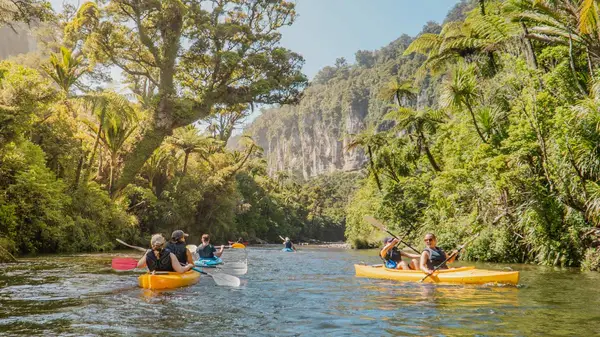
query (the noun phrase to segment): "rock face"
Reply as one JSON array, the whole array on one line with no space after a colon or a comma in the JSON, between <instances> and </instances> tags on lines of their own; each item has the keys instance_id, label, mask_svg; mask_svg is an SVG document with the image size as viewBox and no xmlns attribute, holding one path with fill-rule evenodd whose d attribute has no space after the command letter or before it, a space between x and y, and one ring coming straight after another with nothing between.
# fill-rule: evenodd
<instances>
[{"instance_id":1,"label":"rock face","mask_svg":"<svg viewBox=\"0 0 600 337\"><path fill-rule=\"evenodd\" d=\"M36 50L37 45L36 38L32 36L30 30L16 26L14 32L9 26L0 27L0 60L6 59L11 56L15 56L20 54L24 54Z\"/></svg>"},{"instance_id":2,"label":"rock face","mask_svg":"<svg viewBox=\"0 0 600 337\"><path fill-rule=\"evenodd\" d=\"M404 35L389 45L376 52L358 51L355 65L349 65L343 60L336 62L336 67L326 67L321 70L307 89L298 105L266 109L244 132L249 135L263 148L268 165L269 175L284 170L290 175L306 180L317 175L339 171L353 171L361 169L368 160L362 148L350 146L360 133L370 130L384 131L394 125L382 117L389 111L392 102L388 99L382 98L380 94L382 88L393 79L401 81L413 79L416 71L425 59L421 56L413 55L403 56L402 53L412 41L411 37ZM435 84L428 78L423 78L416 85L422 89L417 98L410 102L412 106L420 108L433 105L435 93ZM439 26L432 23L424 28L433 31L439 30Z\"/></svg>"}]
</instances>

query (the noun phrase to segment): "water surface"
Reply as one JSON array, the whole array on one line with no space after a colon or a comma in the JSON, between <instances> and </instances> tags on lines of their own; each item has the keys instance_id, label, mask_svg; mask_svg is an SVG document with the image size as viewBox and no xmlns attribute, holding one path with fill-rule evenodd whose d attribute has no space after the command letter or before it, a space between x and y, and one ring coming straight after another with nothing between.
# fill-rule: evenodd
<instances>
[{"instance_id":1,"label":"water surface","mask_svg":"<svg viewBox=\"0 0 600 337\"><path fill-rule=\"evenodd\" d=\"M53 256L25 259L26 263L0 266L0 335L93 336L148 336L160 334L175 336L203 335L222 336L430 336L570 336L595 334L594 322L600 320L600 292L596 289L600 281L600 274L525 265L478 264L480 268L496 269L511 268L522 271L519 287L415 284L354 277L353 264L358 262L379 263L375 252L332 249L302 249L297 253L286 253L274 248L248 248L249 273L241 277L243 286L236 288L217 287L207 276L194 286L163 292L146 291L137 287L138 272L114 272L109 268L112 257L140 257L131 251L108 254ZM226 252L225 261L239 260L244 256L240 250Z\"/></svg>"}]
</instances>

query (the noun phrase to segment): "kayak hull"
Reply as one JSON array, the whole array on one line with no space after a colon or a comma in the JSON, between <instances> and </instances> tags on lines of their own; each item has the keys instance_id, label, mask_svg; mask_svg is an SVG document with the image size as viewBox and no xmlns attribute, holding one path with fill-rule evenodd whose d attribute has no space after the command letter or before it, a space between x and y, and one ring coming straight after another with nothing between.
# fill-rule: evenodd
<instances>
[{"instance_id":1,"label":"kayak hull","mask_svg":"<svg viewBox=\"0 0 600 337\"><path fill-rule=\"evenodd\" d=\"M195 264L195 265L199 267L214 267L223 263L222 259L218 257L213 257L215 258L201 258L193 263Z\"/></svg>"},{"instance_id":2,"label":"kayak hull","mask_svg":"<svg viewBox=\"0 0 600 337\"><path fill-rule=\"evenodd\" d=\"M479 269L472 267L461 267L452 269L440 270L425 279L423 283L448 283L471 284L480 284L495 283L517 285L519 278L519 271L499 271ZM400 270L388 269L381 266L355 265L356 276L361 277L385 279L400 281L419 282L426 274L419 270Z\"/></svg>"},{"instance_id":3,"label":"kayak hull","mask_svg":"<svg viewBox=\"0 0 600 337\"><path fill-rule=\"evenodd\" d=\"M282 251L285 252L294 252L294 250L290 248L283 248Z\"/></svg>"},{"instance_id":4,"label":"kayak hull","mask_svg":"<svg viewBox=\"0 0 600 337\"><path fill-rule=\"evenodd\" d=\"M232 246L237 243L240 244L245 245L243 246L248 246L249 244L249 242L247 241L240 242L228 241L229 245Z\"/></svg>"},{"instance_id":5,"label":"kayak hull","mask_svg":"<svg viewBox=\"0 0 600 337\"><path fill-rule=\"evenodd\" d=\"M192 285L198 282L200 278L200 273L193 271L189 271L184 273L171 272L158 274L153 275L149 273L139 276L138 280L140 288L156 290L171 289Z\"/></svg>"}]
</instances>

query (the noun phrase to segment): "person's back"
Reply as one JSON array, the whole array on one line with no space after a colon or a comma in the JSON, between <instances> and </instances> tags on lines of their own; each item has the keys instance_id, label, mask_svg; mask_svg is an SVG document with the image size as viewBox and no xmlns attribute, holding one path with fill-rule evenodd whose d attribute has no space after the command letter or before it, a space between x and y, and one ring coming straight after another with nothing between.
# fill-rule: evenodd
<instances>
[{"instance_id":1,"label":"person's back","mask_svg":"<svg viewBox=\"0 0 600 337\"><path fill-rule=\"evenodd\" d=\"M184 242L176 242L170 241L167 245L167 249L171 251L177 258L179 262L183 264L187 264L188 262L187 253L188 251L186 247L186 243Z\"/></svg>"},{"instance_id":2,"label":"person's back","mask_svg":"<svg viewBox=\"0 0 600 337\"><path fill-rule=\"evenodd\" d=\"M170 272L174 271L170 257L171 251L167 248L159 250L155 250L149 249L146 254L146 264L150 272L151 271L165 271Z\"/></svg>"},{"instance_id":3,"label":"person's back","mask_svg":"<svg viewBox=\"0 0 600 337\"><path fill-rule=\"evenodd\" d=\"M286 241L285 244L285 248L289 249L293 249L292 248L293 245L291 241Z\"/></svg>"},{"instance_id":4,"label":"person's back","mask_svg":"<svg viewBox=\"0 0 600 337\"><path fill-rule=\"evenodd\" d=\"M214 258L215 256L214 254L216 250L214 246L212 244L208 243L204 244L204 243L199 246L198 247L196 251L199 257L202 258L206 259L210 258Z\"/></svg>"}]
</instances>

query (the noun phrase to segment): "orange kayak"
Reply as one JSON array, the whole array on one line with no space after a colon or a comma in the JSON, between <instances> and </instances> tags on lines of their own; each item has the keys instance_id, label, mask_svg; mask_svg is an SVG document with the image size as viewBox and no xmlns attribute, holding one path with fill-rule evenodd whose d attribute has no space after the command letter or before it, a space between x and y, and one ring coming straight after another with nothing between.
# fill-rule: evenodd
<instances>
[{"instance_id":1,"label":"orange kayak","mask_svg":"<svg viewBox=\"0 0 600 337\"><path fill-rule=\"evenodd\" d=\"M437 271L422 282L427 283L449 283L472 284L478 284L495 283L517 285L519 278L519 271L500 271L480 269L476 269L473 267L462 267L458 268L448 269ZM419 270L403 270L389 269L382 266L355 265L356 276L361 277L387 279L401 281L406 281L419 282L426 274Z\"/></svg>"},{"instance_id":2,"label":"orange kayak","mask_svg":"<svg viewBox=\"0 0 600 337\"><path fill-rule=\"evenodd\" d=\"M189 271L184 273L171 272L152 274L149 273L139 276L139 286L146 289L160 290L165 289L170 289L187 286L197 283L200 278L200 273L193 271Z\"/></svg>"}]
</instances>

